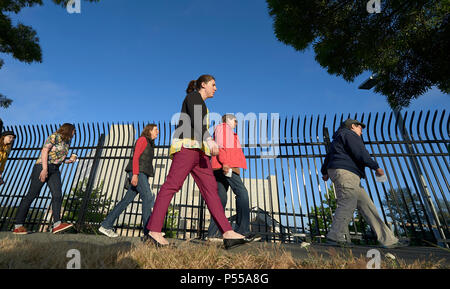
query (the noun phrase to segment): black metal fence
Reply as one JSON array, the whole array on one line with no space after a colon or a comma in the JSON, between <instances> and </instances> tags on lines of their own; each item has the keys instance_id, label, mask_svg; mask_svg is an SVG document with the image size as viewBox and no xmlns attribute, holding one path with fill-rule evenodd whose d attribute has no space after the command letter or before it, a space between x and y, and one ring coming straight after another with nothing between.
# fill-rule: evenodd
<instances>
[{"instance_id":1,"label":"black metal fence","mask_svg":"<svg viewBox=\"0 0 450 289\"><path fill-rule=\"evenodd\" d=\"M386 223L399 236L408 237L418 243L430 242L448 246L450 216L449 203L449 168L450 123L449 114L445 111L423 112L346 114L327 116L301 116L279 119L276 114L269 119L263 115L246 114L238 116L238 130L248 167L241 176L249 192L251 210L251 230L262 234L266 241L296 242L304 238L323 238L329 228L336 205L333 184L322 180L320 170L332 134L343 120L350 117L360 120L367 125L363 137L367 148L386 173L389 181L382 183L376 182L374 173L367 170L368 174L362 183ZM135 140L146 123L76 123L77 133L72 141L70 152L79 155L78 163L61 166L64 199L62 208L63 220L75 223L81 228L95 230L108 213L123 196L126 178L124 169L131 156ZM18 135L8 160L3 177L5 182L0 188L0 230L11 230L19 203L28 190L31 171L46 138L57 129L59 125L4 126ZM184 239L204 236L211 218L193 180L190 176L179 193L175 195L168 212L164 228L168 236ZM163 183L170 167L168 152L174 125L170 123L159 123L160 135L156 141L155 160L156 174L150 181L152 191L156 194ZM33 203L25 224L29 230L48 231L51 220L51 195L46 185L40 195ZM141 232L141 203L138 196L116 222L116 229L123 236L139 236ZM370 242L376 238L357 211L350 225L351 238ZM234 196L230 190L226 214L232 221L235 214Z\"/></svg>"}]
</instances>

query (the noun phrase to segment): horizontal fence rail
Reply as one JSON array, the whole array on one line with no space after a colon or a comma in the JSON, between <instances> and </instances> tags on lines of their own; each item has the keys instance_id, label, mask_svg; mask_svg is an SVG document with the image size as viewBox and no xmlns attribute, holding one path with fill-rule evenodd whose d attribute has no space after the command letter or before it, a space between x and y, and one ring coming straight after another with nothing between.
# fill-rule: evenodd
<instances>
[{"instance_id":1,"label":"horizontal fence rail","mask_svg":"<svg viewBox=\"0 0 450 289\"><path fill-rule=\"evenodd\" d=\"M433 243L448 246L450 215L449 170L450 122L449 115L445 110L438 111L390 113L337 114L332 117L316 115L283 118L246 115L238 119L237 131L246 157L248 169L243 171L241 176L249 194L251 210L251 230L262 235L264 240L274 242L298 242L306 238L317 239L324 238L329 229L336 206L333 183L322 181L320 170L333 135L343 120L354 117L367 125L362 138L372 156L386 172L388 181L384 183L377 182L373 171L369 171L362 183L386 224L400 237L407 237L419 244ZM75 164L62 164L61 169L63 198L62 217L64 221L75 223L78 230L94 232L106 216L125 194L127 178L124 170L132 155L134 143L147 123L142 122L108 123L80 123L75 125L77 132L71 143L70 152L79 156ZM11 126L5 125L4 130L14 130L17 137L7 162L3 176L5 184L0 187L0 230L11 230L19 204L29 188L31 172L47 137L58 129L59 125L31 125ZM189 176L180 191L173 197L163 228L167 236L183 239L205 237L211 217L193 179ZM157 122L161 134L155 141L155 176L149 179L151 189L156 195L167 176L171 163L168 155L174 124L166 122ZM51 195L45 185L40 195L32 204L25 224L29 231L48 232L52 220ZM137 196L116 221L115 229L121 236L140 236L142 229L142 204ZM365 242L375 242L376 237L357 211L349 226L351 238ZM225 214L234 224L236 212L233 194L230 189Z\"/></svg>"}]
</instances>

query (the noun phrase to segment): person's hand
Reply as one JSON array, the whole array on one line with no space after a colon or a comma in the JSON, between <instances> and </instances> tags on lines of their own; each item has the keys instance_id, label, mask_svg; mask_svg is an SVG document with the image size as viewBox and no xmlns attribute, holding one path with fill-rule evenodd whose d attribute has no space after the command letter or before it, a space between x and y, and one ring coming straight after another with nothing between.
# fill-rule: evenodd
<instances>
[{"instance_id":1,"label":"person's hand","mask_svg":"<svg viewBox=\"0 0 450 289\"><path fill-rule=\"evenodd\" d=\"M48 176L48 171L47 169L43 169L41 172L39 177L40 181L44 183L46 180Z\"/></svg>"},{"instance_id":2,"label":"person's hand","mask_svg":"<svg viewBox=\"0 0 450 289\"><path fill-rule=\"evenodd\" d=\"M384 173L383 169L379 168L375 171L377 177L378 176L383 176L384 174Z\"/></svg>"},{"instance_id":3,"label":"person's hand","mask_svg":"<svg viewBox=\"0 0 450 289\"><path fill-rule=\"evenodd\" d=\"M212 157L213 156L218 156L219 154L219 148L217 144L214 140L211 139L213 138L209 138L207 142L208 142L208 145L210 149Z\"/></svg>"},{"instance_id":4,"label":"person's hand","mask_svg":"<svg viewBox=\"0 0 450 289\"><path fill-rule=\"evenodd\" d=\"M227 165L223 165L223 168L222 168L225 175L228 174L230 167Z\"/></svg>"},{"instance_id":5,"label":"person's hand","mask_svg":"<svg viewBox=\"0 0 450 289\"><path fill-rule=\"evenodd\" d=\"M65 161L65 164L70 164L76 162L77 158L75 155L72 155L69 159Z\"/></svg>"},{"instance_id":6,"label":"person's hand","mask_svg":"<svg viewBox=\"0 0 450 289\"><path fill-rule=\"evenodd\" d=\"M322 175L322 178L324 181L328 181L329 177L328 175Z\"/></svg>"},{"instance_id":7,"label":"person's hand","mask_svg":"<svg viewBox=\"0 0 450 289\"><path fill-rule=\"evenodd\" d=\"M132 186L136 187L138 184L138 175L133 175L132 178L131 182Z\"/></svg>"}]
</instances>

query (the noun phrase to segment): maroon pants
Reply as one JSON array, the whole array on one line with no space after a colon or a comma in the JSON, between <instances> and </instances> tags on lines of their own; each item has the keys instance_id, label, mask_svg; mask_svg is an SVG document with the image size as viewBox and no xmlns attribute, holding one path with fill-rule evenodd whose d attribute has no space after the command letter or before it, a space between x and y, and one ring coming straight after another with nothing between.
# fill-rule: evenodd
<instances>
[{"instance_id":1,"label":"maroon pants","mask_svg":"<svg viewBox=\"0 0 450 289\"><path fill-rule=\"evenodd\" d=\"M164 219L171 201L175 193L179 191L190 172L195 182L199 188L200 192L206 203L212 217L222 233L233 229L232 228L225 215L218 192L217 183L211 165L209 158L200 149L187 149L182 147L181 151L174 154L170 170L165 182L162 186L157 196L150 219L147 225L148 230L154 232L161 232L164 223Z\"/></svg>"}]
</instances>

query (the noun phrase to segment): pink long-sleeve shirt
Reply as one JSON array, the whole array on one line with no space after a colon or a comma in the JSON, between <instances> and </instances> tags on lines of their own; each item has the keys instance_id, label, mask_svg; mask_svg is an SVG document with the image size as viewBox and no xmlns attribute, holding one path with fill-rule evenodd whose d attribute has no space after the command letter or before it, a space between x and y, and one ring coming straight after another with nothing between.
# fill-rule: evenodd
<instances>
[{"instance_id":1,"label":"pink long-sleeve shirt","mask_svg":"<svg viewBox=\"0 0 450 289\"><path fill-rule=\"evenodd\" d=\"M223 123L215 127L214 135L214 139L219 147L219 156L212 156L211 163L213 169L219 169L226 165L232 168L240 168L247 169L246 161L238 136L231 128L230 126L225 123Z\"/></svg>"}]
</instances>

